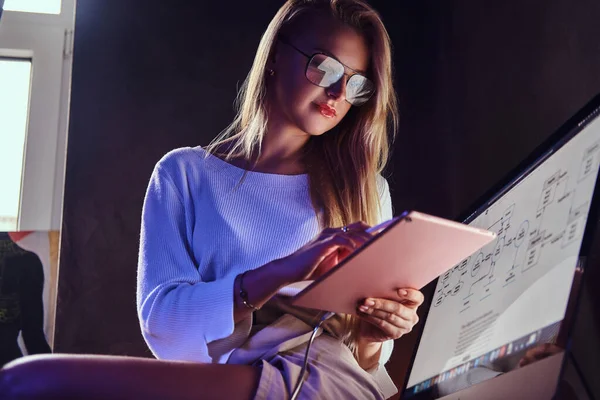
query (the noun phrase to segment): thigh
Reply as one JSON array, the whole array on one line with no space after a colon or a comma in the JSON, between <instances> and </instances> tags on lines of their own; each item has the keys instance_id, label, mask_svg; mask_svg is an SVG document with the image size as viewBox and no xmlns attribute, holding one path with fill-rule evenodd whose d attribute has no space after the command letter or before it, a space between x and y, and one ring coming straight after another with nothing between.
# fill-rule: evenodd
<instances>
[{"instance_id":1,"label":"thigh","mask_svg":"<svg viewBox=\"0 0 600 400\"><path fill-rule=\"evenodd\" d=\"M386 398L372 376L360 367L347 347L338 340L328 335L321 335L315 339L309 353L308 371L303 378L304 383L300 392L299 399L306 400L352 399L369 400L381 400ZM306 344L289 351L283 352L267 360L261 362L262 370L255 400L270 400L289 399L298 381L304 361Z\"/></svg>"},{"instance_id":2,"label":"thigh","mask_svg":"<svg viewBox=\"0 0 600 400\"><path fill-rule=\"evenodd\" d=\"M141 358L106 356L62 355L27 356L9 364L0 371L0 393L12 393L15 399L75 399L84 398L92 400L101 399L131 399L142 398L146 400L159 399L186 400L231 398L236 399L249 399L253 397L260 375L260 370L256 367L240 365L226 365L168 361Z\"/></svg>"}]
</instances>

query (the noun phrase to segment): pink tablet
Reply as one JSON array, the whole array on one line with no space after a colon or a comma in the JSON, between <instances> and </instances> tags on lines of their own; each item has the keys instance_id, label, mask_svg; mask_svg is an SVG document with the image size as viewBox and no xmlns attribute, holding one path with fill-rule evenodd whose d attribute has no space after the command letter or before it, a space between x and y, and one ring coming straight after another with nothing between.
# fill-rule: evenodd
<instances>
[{"instance_id":1,"label":"pink tablet","mask_svg":"<svg viewBox=\"0 0 600 400\"><path fill-rule=\"evenodd\" d=\"M315 281L298 283L282 289L279 294L290 296L290 302L295 305L315 309L351 314L355 314L358 302L368 297L399 299L397 290L401 288L421 288L495 239L495 233L441 218L428 215L411 210L394 219L379 233L332 269Z\"/></svg>"}]
</instances>

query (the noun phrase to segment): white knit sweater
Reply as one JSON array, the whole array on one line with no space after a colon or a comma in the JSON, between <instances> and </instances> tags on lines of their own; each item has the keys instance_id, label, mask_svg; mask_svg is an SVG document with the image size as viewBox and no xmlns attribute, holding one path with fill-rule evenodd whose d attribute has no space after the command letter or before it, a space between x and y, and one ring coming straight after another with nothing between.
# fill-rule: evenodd
<instances>
[{"instance_id":1,"label":"white knit sweater","mask_svg":"<svg viewBox=\"0 0 600 400\"><path fill-rule=\"evenodd\" d=\"M138 270L137 307L143 336L156 357L162 359L225 363L233 350L241 345L248 337L252 322L250 317L236 324L233 319L234 279L238 274L261 266L275 259L289 255L314 238L319 232L317 218L310 199L307 175L283 175L249 172L240 186L239 181L244 171L212 155L205 159L206 152L200 147L178 149L169 153L158 162L152 175L146 195L143 210ZM387 181L379 176L378 183L382 208L380 221L392 218L391 201ZM384 343L380 364L387 362L393 348L393 341Z\"/></svg>"}]
</instances>

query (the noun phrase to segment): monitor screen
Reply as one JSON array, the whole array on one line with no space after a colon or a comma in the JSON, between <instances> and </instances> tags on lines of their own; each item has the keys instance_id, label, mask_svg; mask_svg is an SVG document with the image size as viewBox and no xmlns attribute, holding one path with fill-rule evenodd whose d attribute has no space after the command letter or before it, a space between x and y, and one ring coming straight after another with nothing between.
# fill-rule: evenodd
<instances>
[{"instance_id":1,"label":"monitor screen","mask_svg":"<svg viewBox=\"0 0 600 400\"><path fill-rule=\"evenodd\" d=\"M565 314L600 165L600 119L593 115L542 156L465 221L470 225L497 232L497 239L439 277L402 398L439 398L523 366L529 362L531 352L543 344L545 350L551 351Z\"/></svg>"}]
</instances>

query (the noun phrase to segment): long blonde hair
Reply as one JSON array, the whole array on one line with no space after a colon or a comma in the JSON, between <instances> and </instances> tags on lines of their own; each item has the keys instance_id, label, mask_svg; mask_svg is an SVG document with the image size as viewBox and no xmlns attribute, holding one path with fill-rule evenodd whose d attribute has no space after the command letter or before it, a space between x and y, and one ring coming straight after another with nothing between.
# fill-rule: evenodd
<instances>
[{"instance_id":1,"label":"long blonde hair","mask_svg":"<svg viewBox=\"0 0 600 400\"><path fill-rule=\"evenodd\" d=\"M304 159L309 178L311 199L322 228L346 225L359 220L371 225L377 223L380 209L377 175L381 173L388 161L390 142L394 138L398 122L397 101L393 86L391 44L389 36L377 12L362 0L288 0L280 9L270 23L262 37L251 69L238 95L236 105L238 110L234 121L206 147L207 154L218 154L222 147L226 147L225 159L241 158L249 161L260 154L261 144L267 128L266 73L268 60L280 32L288 28L301 15L311 11L326 11L343 23L355 29L366 38L371 50L370 77L376 88L373 98L360 107L353 107L336 127L323 135L311 137L304 148ZM347 324L355 326L357 322L352 318L347 318ZM349 337L355 335L349 335L347 343L355 343Z\"/></svg>"}]
</instances>

